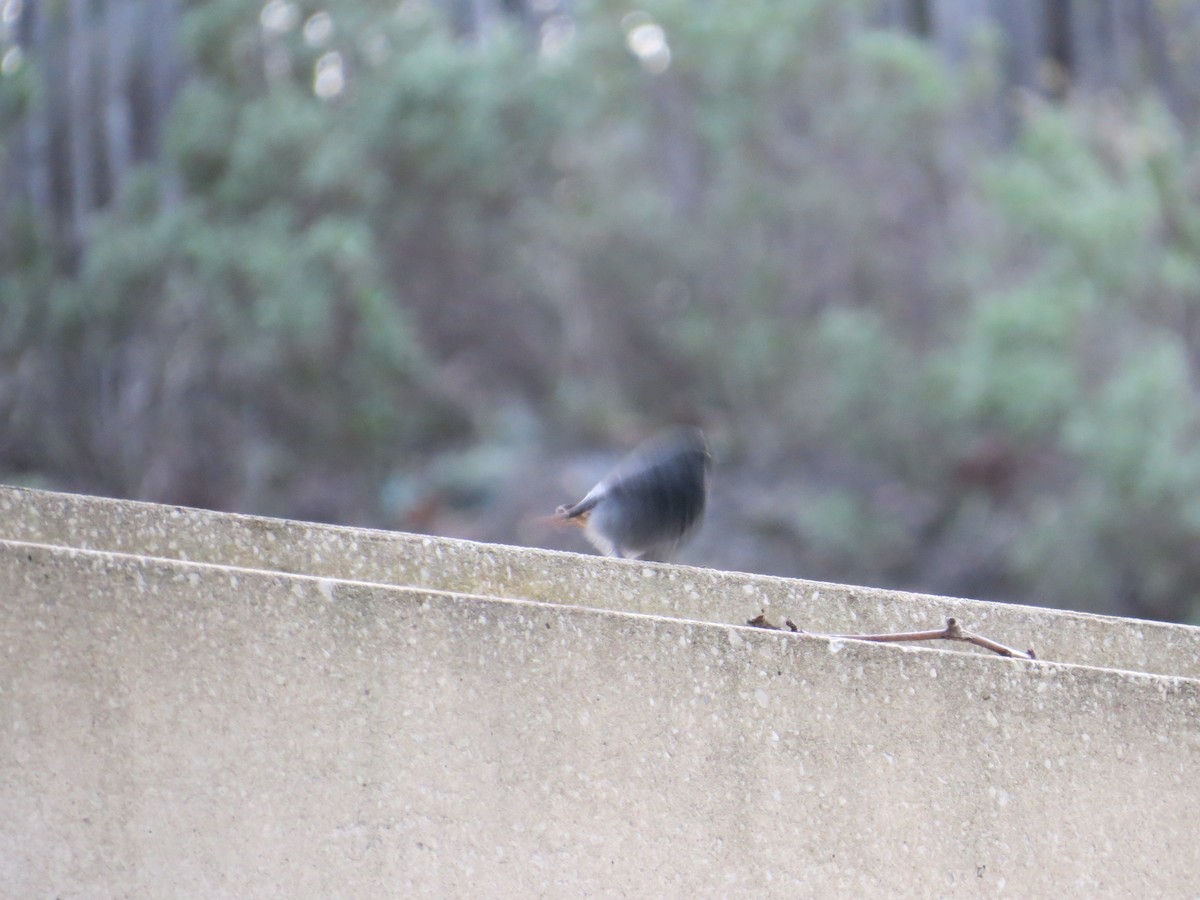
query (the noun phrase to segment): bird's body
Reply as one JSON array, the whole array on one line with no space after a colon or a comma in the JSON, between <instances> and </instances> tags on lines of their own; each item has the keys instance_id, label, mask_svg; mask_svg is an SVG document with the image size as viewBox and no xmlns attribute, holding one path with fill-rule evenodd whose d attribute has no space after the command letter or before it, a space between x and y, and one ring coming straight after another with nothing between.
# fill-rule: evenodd
<instances>
[{"instance_id":1,"label":"bird's body","mask_svg":"<svg viewBox=\"0 0 1200 900\"><path fill-rule=\"evenodd\" d=\"M554 520L582 525L586 537L604 554L634 559L664 560L672 554L700 521L705 509L711 461L704 436L697 428L672 430L639 446L575 505L558 507Z\"/></svg>"}]
</instances>

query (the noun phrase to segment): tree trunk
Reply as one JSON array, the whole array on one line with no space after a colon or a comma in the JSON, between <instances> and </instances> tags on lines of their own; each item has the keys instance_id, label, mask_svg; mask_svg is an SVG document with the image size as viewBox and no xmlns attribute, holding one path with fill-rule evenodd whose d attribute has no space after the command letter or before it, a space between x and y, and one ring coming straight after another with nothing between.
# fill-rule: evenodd
<instances>
[{"instance_id":1,"label":"tree trunk","mask_svg":"<svg viewBox=\"0 0 1200 900\"><path fill-rule=\"evenodd\" d=\"M18 183L23 182L38 234L45 240L53 239L55 231L51 173L50 98L47 89L36 94L27 111L24 126L24 173ZM50 33L49 21L45 10L35 3L29 2L22 6L22 20L18 29L26 67L47 58Z\"/></svg>"},{"instance_id":2,"label":"tree trunk","mask_svg":"<svg viewBox=\"0 0 1200 900\"><path fill-rule=\"evenodd\" d=\"M183 77L183 67L178 45L180 15L177 0L152 0L149 31L150 65L152 92L152 120L148 127L153 138L155 159L160 158L162 139L172 104ZM160 165L160 200L164 207L177 207L182 202L182 186L177 173L169 165Z\"/></svg>"},{"instance_id":3,"label":"tree trunk","mask_svg":"<svg viewBox=\"0 0 1200 900\"><path fill-rule=\"evenodd\" d=\"M105 0L105 98L103 108L108 167L107 192L109 200L119 196L133 164L132 112L130 98L130 83L133 66L133 40L137 9L127 0Z\"/></svg>"},{"instance_id":4,"label":"tree trunk","mask_svg":"<svg viewBox=\"0 0 1200 900\"><path fill-rule=\"evenodd\" d=\"M92 138L92 111L94 107L92 92L91 16L88 0L68 0L68 101L69 119L67 123L71 177L70 182L71 242L77 250L85 246L94 199L94 148Z\"/></svg>"}]
</instances>

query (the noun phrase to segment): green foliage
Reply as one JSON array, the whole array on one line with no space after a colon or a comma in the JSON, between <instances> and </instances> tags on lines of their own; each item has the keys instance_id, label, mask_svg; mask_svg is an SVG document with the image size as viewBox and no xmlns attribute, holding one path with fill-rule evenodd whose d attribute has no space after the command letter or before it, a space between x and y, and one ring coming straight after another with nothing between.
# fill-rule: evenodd
<instances>
[{"instance_id":1,"label":"green foliage","mask_svg":"<svg viewBox=\"0 0 1200 900\"><path fill-rule=\"evenodd\" d=\"M119 493L341 518L386 519L415 496L413 461L467 434L480 445L428 470L444 494L481 503L524 445L504 429L528 406L565 434L606 432L696 412L727 426L733 459L804 482L774 498L785 513L730 526L785 541L798 574L1172 618L1200 615L1200 459L1193 451L1200 428L1200 221L1196 150L1153 105L1024 109L1012 145L999 149L979 131L972 107L991 81L960 78L920 41L866 27L868 3L754 0L726 5L654 0L634 12L599 0L577 7L568 40L540 52L538 35L499 21L485 38L459 36L432 4L304 3L264 9L229 0L189 3L183 27L191 75L177 102L162 164L141 170L93 233L77 272L14 211L1 234L0 356L24 403L25 445L7 459L41 459Z\"/></svg>"},{"instance_id":2,"label":"green foliage","mask_svg":"<svg viewBox=\"0 0 1200 900\"><path fill-rule=\"evenodd\" d=\"M1178 178L1191 154L1153 108L1131 113L1109 109L1069 113L1036 110L1013 151L982 168L982 181L996 224L992 242L976 249L975 276L976 298L960 315L954 404L961 415L1004 433L1028 457L1021 467L1030 492L1015 500L1023 527L1011 545L1011 575L1028 595L1057 606L1068 595L1091 609L1168 618L1197 616L1200 576L1192 550L1200 536L1200 483L1194 451L1200 412L1195 373L1199 347L1187 333L1197 245L1169 227L1173 216L1192 215L1193 201L1162 189L1169 179L1175 190L1194 191Z\"/></svg>"},{"instance_id":3,"label":"green foliage","mask_svg":"<svg viewBox=\"0 0 1200 900\"><path fill-rule=\"evenodd\" d=\"M1024 284L980 298L965 314L960 342L944 351L953 382L951 400L958 412L983 427L997 428L1021 442L1036 441L1056 426L1076 399L1079 388L1079 374L1072 356L1072 343L1079 333L1079 303L1059 283L1052 282Z\"/></svg>"}]
</instances>

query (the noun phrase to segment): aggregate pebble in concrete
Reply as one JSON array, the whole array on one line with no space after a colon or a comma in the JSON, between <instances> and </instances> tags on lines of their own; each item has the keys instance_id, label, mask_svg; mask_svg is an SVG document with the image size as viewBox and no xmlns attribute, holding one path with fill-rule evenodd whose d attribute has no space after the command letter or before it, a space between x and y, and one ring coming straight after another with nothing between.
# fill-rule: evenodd
<instances>
[{"instance_id":1,"label":"aggregate pebble in concrete","mask_svg":"<svg viewBox=\"0 0 1200 900\"><path fill-rule=\"evenodd\" d=\"M1193 837L1200 759L1200 681L824 639L715 624L0 542L0 797L0 896L829 896L834 895L1195 896L1200 845Z\"/></svg>"}]
</instances>

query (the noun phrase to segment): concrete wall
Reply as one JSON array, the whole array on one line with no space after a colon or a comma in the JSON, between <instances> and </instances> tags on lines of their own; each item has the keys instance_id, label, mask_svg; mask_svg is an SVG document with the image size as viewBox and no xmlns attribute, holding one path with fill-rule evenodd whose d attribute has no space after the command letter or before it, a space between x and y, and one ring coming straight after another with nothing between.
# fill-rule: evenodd
<instances>
[{"instance_id":1,"label":"concrete wall","mask_svg":"<svg viewBox=\"0 0 1200 900\"><path fill-rule=\"evenodd\" d=\"M1195 896L1200 890L1200 853L1192 822L1200 797L1200 682L1191 679L810 637L712 623L0 540L0 896L530 896L944 895ZM642 567L603 565L593 577Z\"/></svg>"},{"instance_id":2,"label":"concrete wall","mask_svg":"<svg viewBox=\"0 0 1200 900\"><path fill-rule=\"evenodd\" d=\"M645 613L739 625L765 610L776 624L789 617L804 630L835 633L880 632L940 628L948 615L958 617L964 626L1019 649L1033 648L1043 660L1200 678L1200 629L1118 618L687 567L668 566L363 529L354 529L73 495L0 487L0 538L385 583ZM962 652L974 652L964 645L941 645Z\"/></svg>"}]
</instances>

